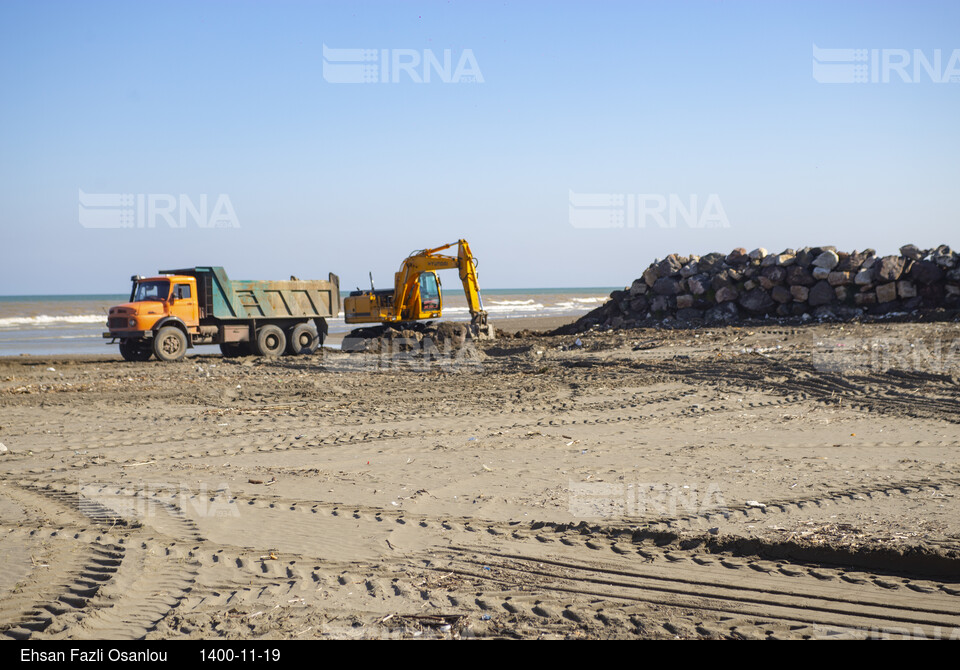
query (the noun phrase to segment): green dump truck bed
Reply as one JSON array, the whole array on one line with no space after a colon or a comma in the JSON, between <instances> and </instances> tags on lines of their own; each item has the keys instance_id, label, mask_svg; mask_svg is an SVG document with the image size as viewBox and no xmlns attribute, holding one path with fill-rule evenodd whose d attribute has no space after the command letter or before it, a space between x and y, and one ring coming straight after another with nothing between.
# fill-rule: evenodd
<instances>
[{"instance_id":1,"label":"green dump truck bed","mask_svg":"<svg viewBox=\"0 0 960 670\"><path fill-rule=\"evenodd\" d=\"M196 278L201 319L215 318L222 321L260 319L307 319L336 317L340 310L339 278L331 272L328 280L303 280L293 279L285 281L251 280L230 280L222 267L211 266L161 271L162 273L192 276Z\"/></svg>"}]
</instances>

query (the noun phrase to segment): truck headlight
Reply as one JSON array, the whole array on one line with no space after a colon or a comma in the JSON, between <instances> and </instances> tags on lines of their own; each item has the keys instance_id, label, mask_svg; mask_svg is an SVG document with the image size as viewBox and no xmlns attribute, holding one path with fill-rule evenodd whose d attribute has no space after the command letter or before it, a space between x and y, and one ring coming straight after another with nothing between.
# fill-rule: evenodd
<instances>
[{"instance_id":1,"label":"truck headlight","mask_svg":"<svg viewBox=\"0 0 960 670\"><path fill-rule=\"evenodd\" d=\"M136 322L137 323L135 318L130 318L128 321L128 326L131 327L131 328L136 326Z\"/></svg>"}]
</instances>

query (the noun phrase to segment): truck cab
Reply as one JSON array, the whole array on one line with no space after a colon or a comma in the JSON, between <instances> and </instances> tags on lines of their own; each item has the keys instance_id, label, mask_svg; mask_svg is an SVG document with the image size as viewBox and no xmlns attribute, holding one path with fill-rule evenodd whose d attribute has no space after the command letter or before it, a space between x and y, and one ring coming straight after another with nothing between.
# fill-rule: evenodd
<instances>
[{"instance_id":1,"label":"truck cab","mask_svg":"<svg viewBox=\"0 0 960 670\"><path fill-rule=\"evenodd\" d=\"M129 302L109 308L107 325L112 337L127 339L149 337L160 321L172 320L181 323L187 331L196 332L199 326L199 315L196 278L190 276L174 275L161 275L152 277L132 276L133 286Z\"/></svg>"}]
</instances>

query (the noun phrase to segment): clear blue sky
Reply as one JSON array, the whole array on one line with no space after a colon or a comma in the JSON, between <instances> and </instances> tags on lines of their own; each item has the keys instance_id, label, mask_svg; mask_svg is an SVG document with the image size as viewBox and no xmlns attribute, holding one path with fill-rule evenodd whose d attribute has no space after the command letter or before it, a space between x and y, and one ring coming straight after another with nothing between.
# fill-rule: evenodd
<instances>
[{"instance_id":1,"label":"clear blue sky","mask_svg":"<svg viewBox=\"0 0 960 670\"><path fill-rule=\"evenodd\" d=\"M408 251L467 237L480 261L480 282L487 287L606 286L630 283L655 256L761 246L771 249L820 244L894 252L902 243L960 245L960 82L819 83L812 74L812 47L942 52L942 71L960 44L960 4L911 2L232 2L4 2L0 4L0 294L124 292L131 274L192 265L222 265L236 278L322 277L334 270L347 288L366 283L368 269L384 287ZM78 222L79 194L184 194L194 202L227 194L240 228L170 228L90 229ZM700 202L717 193L729 227L695 228L688 225L587 229L571 225L570 193L697 195ZM470 49L483 82L415 84L402 72L397 83L335 84L324 79L323 47L404 50L457 58Z\"/></svg>"}]
</instances>

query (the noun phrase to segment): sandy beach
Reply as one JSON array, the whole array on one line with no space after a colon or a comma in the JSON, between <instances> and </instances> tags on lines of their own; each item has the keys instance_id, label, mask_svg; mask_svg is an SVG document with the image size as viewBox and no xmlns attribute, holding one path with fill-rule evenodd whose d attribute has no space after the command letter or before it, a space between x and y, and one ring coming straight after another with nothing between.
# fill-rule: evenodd
<instances>
[{"instance_id":1,"label":"sandy beach","mask_svg":"<svg viewBox=\"0 0 960 670\"><path fill-rule=\"evenodd\" d=\"M839 324L623 331L576 336L512 335L427 361L410 355L347 354L331 348L311 357L225 359L211 352L175 364L123 362L118 355L0 357L0 562L0 635L14 639L347 638L777 638L960 637L960 327L955 323ZM566 321L515 318L506 330L548 331Z\"/></svg>"}]
</instances>

